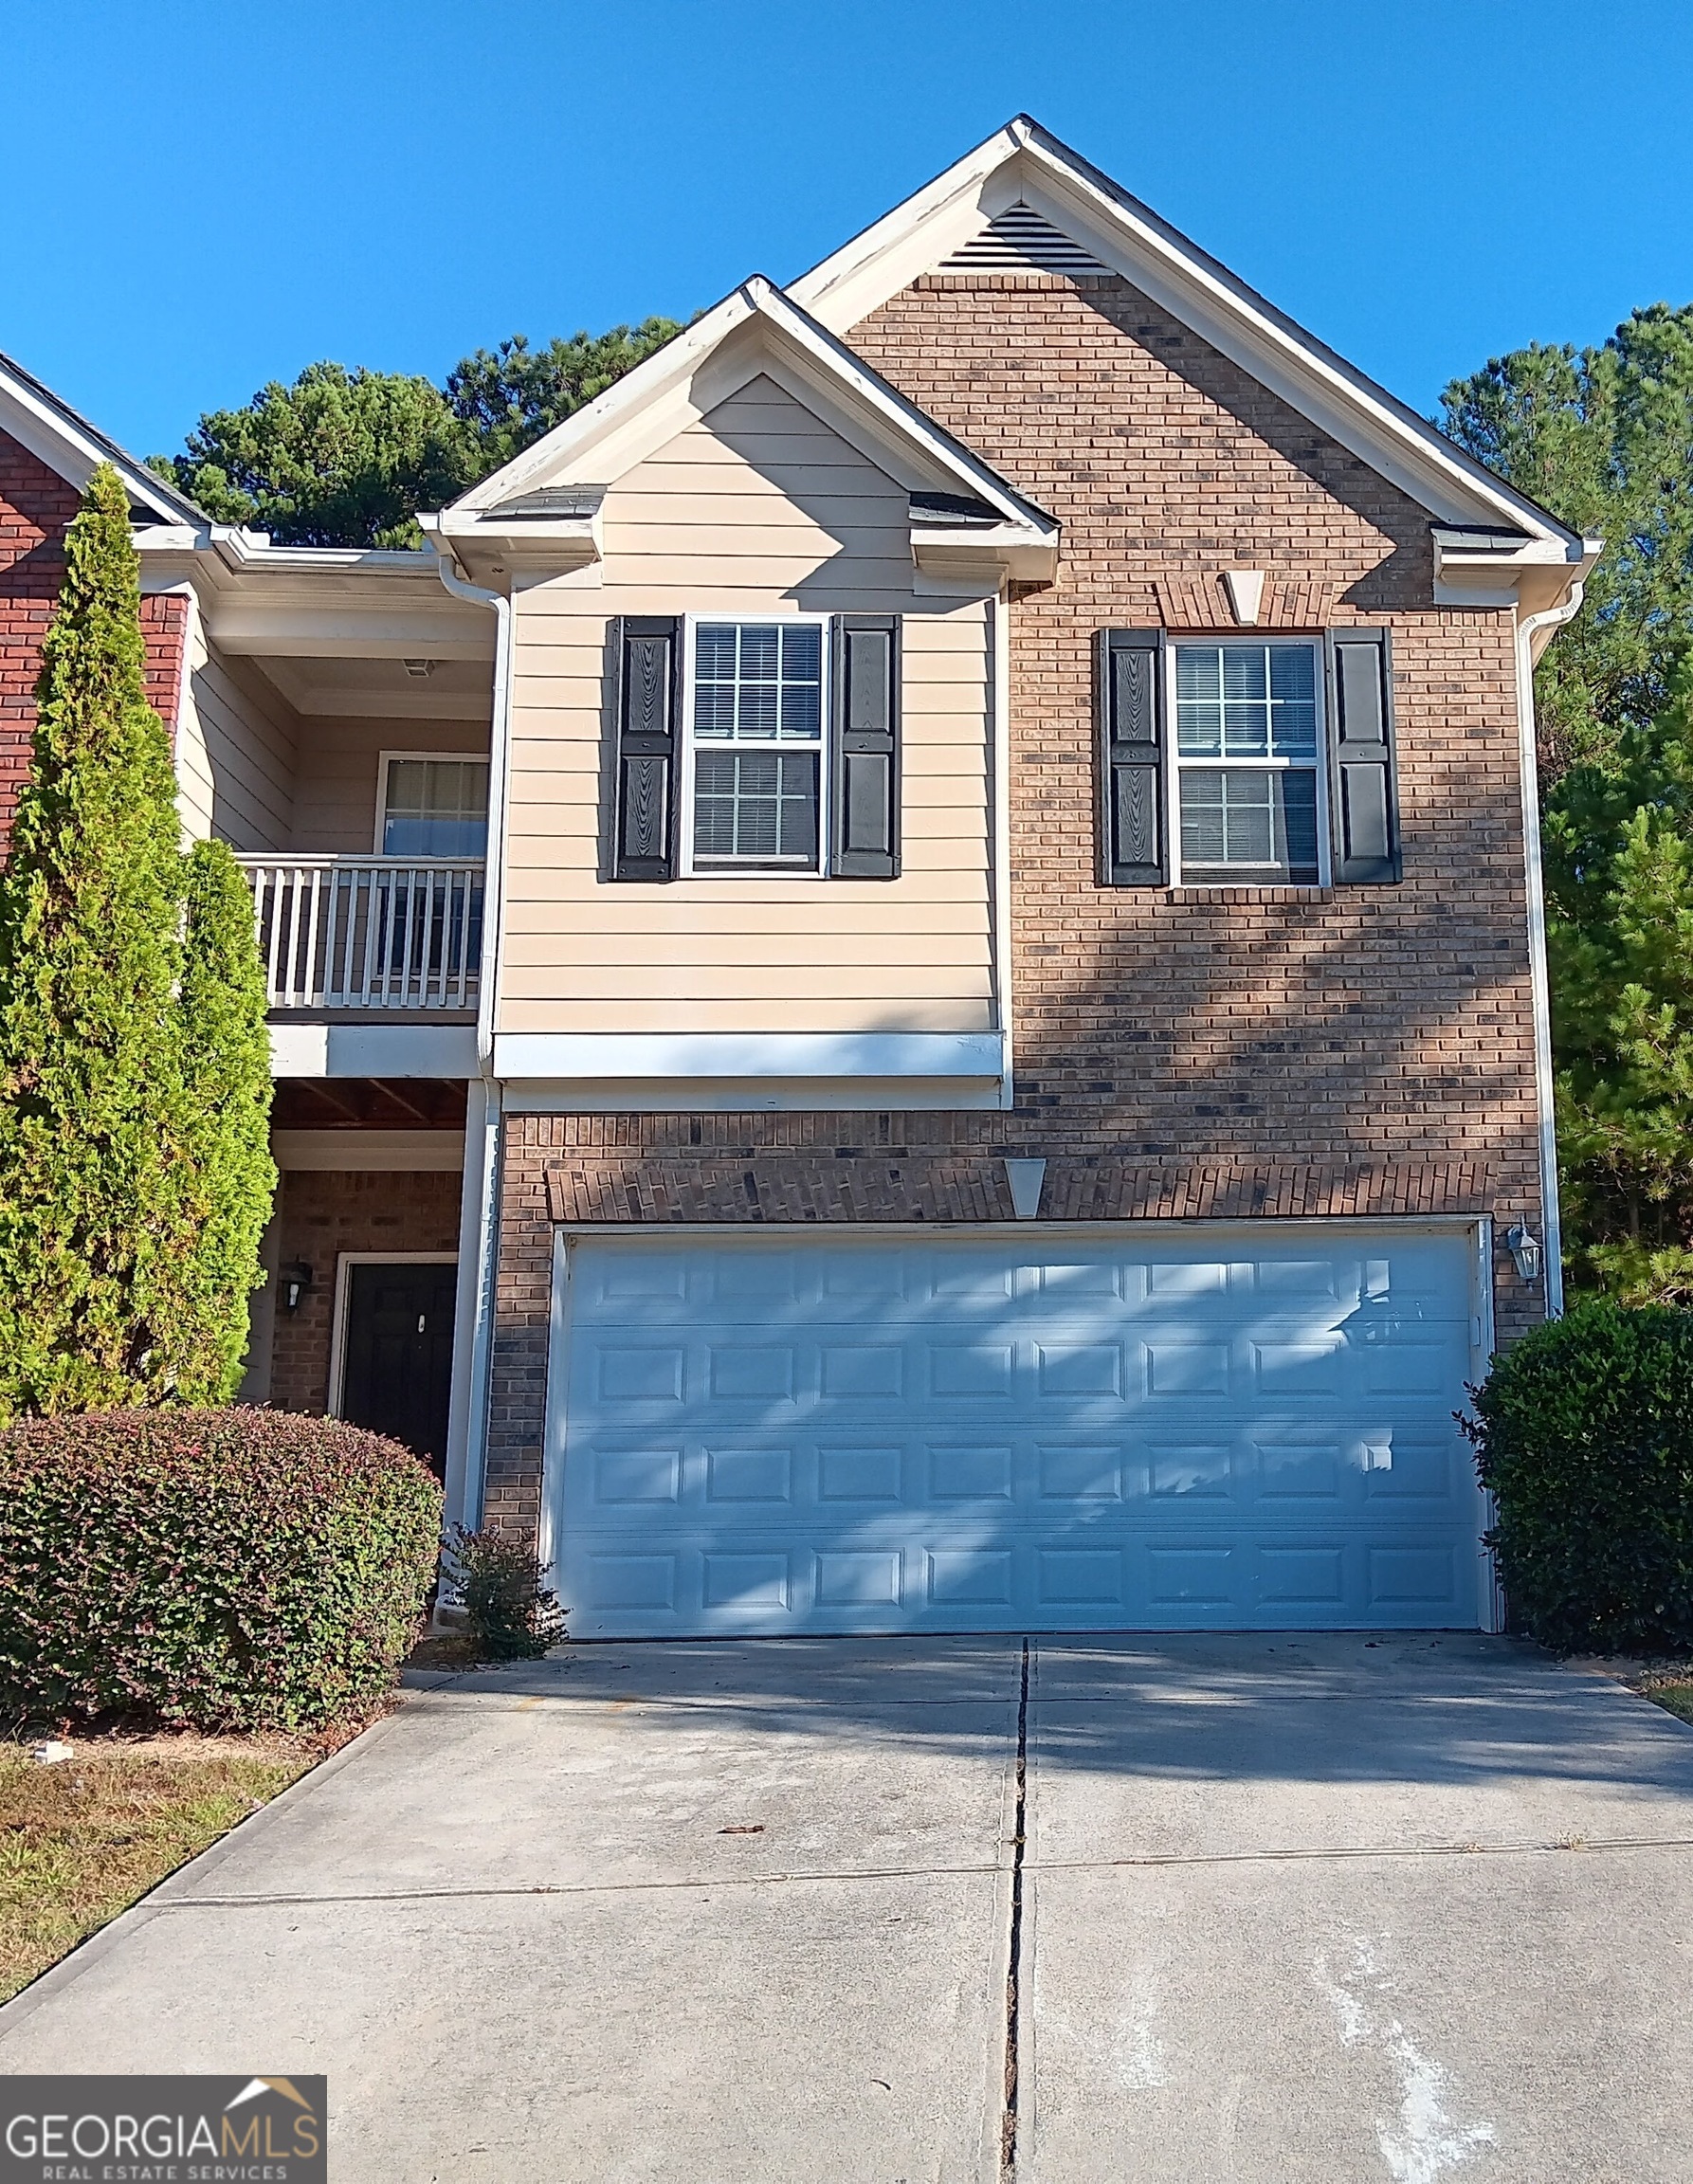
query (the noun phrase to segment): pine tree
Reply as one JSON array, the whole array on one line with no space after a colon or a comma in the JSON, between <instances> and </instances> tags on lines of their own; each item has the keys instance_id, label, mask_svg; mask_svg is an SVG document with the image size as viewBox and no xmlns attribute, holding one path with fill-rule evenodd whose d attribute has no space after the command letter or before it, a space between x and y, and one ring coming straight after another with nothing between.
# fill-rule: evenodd
<instances>
[{"instance_id":1,"label":"pine tree","mask_svg":"<svg viewBox=\"0 0 1693 2184\"><path fill-rule=\"evenodd\" d=\"M10 859L0 880L0 1417L216 1397L227 1390L239 1356L251 1281L253 1201L264 1179L250 1027L257 973L250 909L245 926L253 965L244 970L229 905L228 852L200 855L191 905L167 732L145 700L138 577L125 492L115 470L100 468L68 532L61 608L45 641L32 771L18 806Z\"/></svg>"},{"instance_id":2,"label":"pine tree","mask_svg":"<svg viewBox=\"0 0 1693 2184\"><path fill-rule=\"evenodd\" d=\"M1603 1288L1629 1302L1693 1301L1693 654L1671 672L1667 705L1658 719L1643 731L1625 731L1611 755L1572 768L1548 801L1546 838L1561 1177L1573 1275L1578 1284Z\"/></svg>"},{"instance_id":3,"label":"pine tree","mask_svg":"<svg viewBox=\"0 0 1693 2184\"><path fill-rule=\"evenodd\" d=\"M248 1335L248 1297L263 1279L259 1247L278 1180L268 1146L272 1087L265 979L256 942L251 891L233 855L220 840L196 843L188 859L181 992L189 1169L197 1222L192 1260L169 1275L181 1319L173 1341L179 1388L198 1402L228 1400L239 1381Z\"/></svg>"}]
</instances>

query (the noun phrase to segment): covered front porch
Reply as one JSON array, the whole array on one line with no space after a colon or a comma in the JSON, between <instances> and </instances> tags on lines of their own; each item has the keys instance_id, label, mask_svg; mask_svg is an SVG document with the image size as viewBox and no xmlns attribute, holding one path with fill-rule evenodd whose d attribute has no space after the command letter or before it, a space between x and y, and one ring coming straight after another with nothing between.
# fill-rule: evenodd
<instances>
[{"instance_id":1,"label":"covered front porch","mask_svg":"<svg viewBox=\"0 0 1693 2184\"><path fill-rule=\"evenodd\" d=\"M462 1080L279 1079L273 1111L272 1150L280 1173L275 1208L264 1244L265 1284L254 1299L248 1367L241 1397L284 1410L337 1416L399 1439L446 1477L452 1433L455 1360L460 1350L459 1301L467 1087Z\"/></svg>"},{"instance_id":2,"label":"covered front porch","mask_svg":"<svg viewBox=\"0 0 1693 2184\"><path fill-rule=\"evenodd\" d=\"M483 1237L489 1103L476 1031L482 987L496 626L491 610L444 586L433 553L281 548L255 535L213 528L145 531L138 539L147 588L191 598L175 745L179 802L187 831L227 840L247 874L265 979L275 1085L271 1139L280 1183L264 1247L265 1281L253 1302L245 1400L344 1418L400 1439L447 1481L449 1516L462 1515L479 1256Z\"/></svg>"}]
</instances>

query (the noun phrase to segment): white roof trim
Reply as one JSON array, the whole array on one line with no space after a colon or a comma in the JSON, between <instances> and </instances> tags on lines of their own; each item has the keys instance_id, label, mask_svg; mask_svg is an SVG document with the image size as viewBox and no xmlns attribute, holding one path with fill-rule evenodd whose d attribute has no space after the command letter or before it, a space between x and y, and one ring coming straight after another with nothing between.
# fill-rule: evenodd
<instances>
[{"instance_id":1,"label":"white roof trim","mask_svg":"<svg viewBox=\"0 0 1693 2184\"><path fill-rule=\"evenodd\" d=\"M0 430L4 430L80 493L84 490L95 468L104 462L115 465L133 501L152 512L165 524L204 523L205 518L192 502L110 440L9 357L0 355Z\"/></svg>"},{"instance_id":2,"label":"white roof trim","mask_svg":"<svg viewBox=\"0 0 1693 2184\"><path fill-rule=\"evenodd\" d=\"M1015 491L996 472L874 373L842 342L763 276L754 276L688 329L497 473L480 482L444 513L440 528L445 536L506 535L515 527L503 505L550 479L603 484L610 480L592 476L598 453L614 475L643 445L637 420L669 396L688 410L687 391L729 338L743 327L757 323L803 374L813 377L877 438L943 483L988 503L999 518L998 536L1047 548L1056 545L1057 521ZM720 391L701 391L708 406L720 398Z\"/></svg>"},{"instance_id":3,"label":"white roof trim","mask_svg":"<svg viewBox=\"0 0 1693 2184\"><path fill-rule=\"evenodd\" d=\"M1504 522L1556 544L1573 578L1591 556L1593 542L1585 541L1464 453L1409 408L1361 373L1027 116L1021 116L790 286L791 297L840 336L924 272L936 269L1010 190L1062 228L1446 523Z\"/></svg>"}]
</instances>

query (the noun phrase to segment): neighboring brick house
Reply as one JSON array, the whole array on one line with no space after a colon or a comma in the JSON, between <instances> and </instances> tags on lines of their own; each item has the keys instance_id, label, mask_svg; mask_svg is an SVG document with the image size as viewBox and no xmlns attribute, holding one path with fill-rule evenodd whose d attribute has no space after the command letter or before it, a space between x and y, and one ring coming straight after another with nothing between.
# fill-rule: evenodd
<instances>
[{"instance_id":1,"label":"neighboring brick house","mask_svg":"<svg viewBox=\"0 0 1693 2184\"><path fill-rule=\"evenodd\" d=\"M185 812L249 854L278 1004L281 1321L257 1333L253 1392L364 1413L433 1388L452 1513L537 1528L581 1635L726 1630L1489 1624L1481 1499L1450 1416L1489 1351L1559 1301L1529 677L1597 551L1481 469L1030 122L1019 119L785 293L757 279L428 528L429 556L292 553L201 524L141 535L154 582L186 588ZM456 1324L447 1372L440 1299L456 1223Z\"/></svg>"},{"instance_id":2,"label":"neighboring brick house","mask_svg":"<svg viewBox=\"0 0 1693 2184\"><path fill-rule=\"evenodd\" d=\"M0 356L0 857L4 854L18 789L27 772L35 720L34 692L41 666L40 646L64 581L64 534L79 504L81 487L99 460L118 463L140 522L177 521L195 514L177 494L138 465L9 358ZM169 728L175 725L188 604L186 596L156 595L144 601L148 698Z\"/></svg>"}]
</instances>

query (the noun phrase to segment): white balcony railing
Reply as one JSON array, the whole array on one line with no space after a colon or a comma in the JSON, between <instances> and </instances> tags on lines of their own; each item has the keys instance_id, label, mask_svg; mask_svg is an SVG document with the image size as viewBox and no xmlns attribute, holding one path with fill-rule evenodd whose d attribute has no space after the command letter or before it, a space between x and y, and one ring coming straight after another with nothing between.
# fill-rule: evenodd
<instances>
[{"instance_id":1,"label":"white balcony railing","mask_svg":"<svg viewBox=\"0 0 1693 2184\"><path fill-rule=\"evenodd\" d=\"M258 935L272 1010L446 1010L472 1009L476 1006L483 903L483 866L481 859L437 859L422 862L384 858L246 856L241 860L252 882Z\"/></svg>"}]
</instances>

